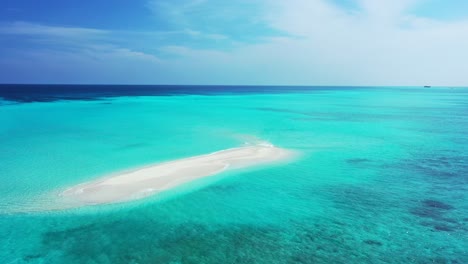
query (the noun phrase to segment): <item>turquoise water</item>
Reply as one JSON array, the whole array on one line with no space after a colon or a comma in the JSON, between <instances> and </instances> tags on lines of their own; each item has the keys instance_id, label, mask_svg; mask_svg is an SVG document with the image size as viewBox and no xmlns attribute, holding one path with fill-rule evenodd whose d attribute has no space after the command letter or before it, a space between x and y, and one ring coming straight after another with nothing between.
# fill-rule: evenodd
<instances>
[{"instance_id":1,"label":"turquoise water","mask_svg":"<svg viewBox=\"0 0 468 264\"><path fill-rule=\"evenodd\" d=\"M129 96L84 100L19 103L6 100L0 102L0 263L468 263L468 93L468 89L442 89L351 88L295 92L162 96ZM67 210L49 210L61 202L58 193L68 187L109 173L163 161L197 155L237 146L259 139L300 152L300 157L291 163L231 172L187 185L168 193L129 203Z\"/></svg>"}]
</instances>

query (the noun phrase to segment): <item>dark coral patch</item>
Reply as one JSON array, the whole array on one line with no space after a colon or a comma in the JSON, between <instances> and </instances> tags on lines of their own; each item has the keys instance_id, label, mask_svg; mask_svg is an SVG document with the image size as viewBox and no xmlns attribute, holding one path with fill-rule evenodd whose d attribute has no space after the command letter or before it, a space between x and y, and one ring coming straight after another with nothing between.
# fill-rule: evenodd
<instances>
[{"instance_id":1,"label":"dark coral patch","mask_svg":"<svg viewBox=\"0 0 468 264\"><path fill-rule=\"evenodd\" d=\"M434 228L434 230L439 231L451 232L455 230L452 227L445 225L438 224L440 225L435 225Z\"/></svg>"},{"instance_id":2,"label":"dark coral patch","mask_svg":"<svg viewBox=\"0 0 468 264\"><path fill-rule=\"evenodd\" d=\"M377 240L368 239L370 240L364 240L364 244L365 243L369 245L380 246L384 245L379 241L375 241Z\"/></svg>"},{"instance_id":3,"label":"dark coral patch","mask_svg":"<svg viewBox=\"0 0 468 264\"><path fill-rule=\"evenodd\" d=\"M24 256L23 259L24 260L28 262L31 261L38 259L42 257L44 257L40 254L31 254Z\"/></svg>"},{"instance_id":4,"label":"dark coral patch","mask_svg":"<svg viewBox=\"0 0 468 264\"><path fill-rule=\"evenodd\" d=\"M346 162L350 164L358 164L365 163L371 161L371 160L364 158L353 158L351 159L347 159Z\"/></svg>"},{"instance_id":5,"label":"dark coral patch","mask_svg":"<svg viewBox=\"0 0 468 264\"><path fill-rule=\"evenodd\" d=\"M442 220L443 218L442 212L433 208L423 207L418 207L411 210L410 211L411 214L421 217L426 218L430 218L436 220Z\"/></svg>"},{"instance_id":6,"label":"dark coral patch","mask_svg":"<svg viewBox=\"0 0 468 264\"><path fill-rule=\"evenodd\" d=\"M454 209L454 207L450 205L439 201L427 199L423 201L423 204L428 207L435 208L439 209L448 210Z\"/></svg>"}]
</instances>

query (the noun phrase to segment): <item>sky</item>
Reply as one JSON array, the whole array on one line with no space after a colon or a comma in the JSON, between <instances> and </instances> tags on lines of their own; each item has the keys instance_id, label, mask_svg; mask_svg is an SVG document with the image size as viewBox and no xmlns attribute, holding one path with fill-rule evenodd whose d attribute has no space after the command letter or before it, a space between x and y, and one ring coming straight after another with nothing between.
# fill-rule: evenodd
<instances>
[{"instance_id":1,"label":"sky","mask_svg":"<svg viewBox=\"0 0 468 264\"><path fill-rule=\"evenodd\" d=\"M468 0L231 0L227 1L213 0L1 0L0 5L0 83L108 84L283 85L351 85L412 86L417 85L468 86Z\"/></svg>"}]
</instances>

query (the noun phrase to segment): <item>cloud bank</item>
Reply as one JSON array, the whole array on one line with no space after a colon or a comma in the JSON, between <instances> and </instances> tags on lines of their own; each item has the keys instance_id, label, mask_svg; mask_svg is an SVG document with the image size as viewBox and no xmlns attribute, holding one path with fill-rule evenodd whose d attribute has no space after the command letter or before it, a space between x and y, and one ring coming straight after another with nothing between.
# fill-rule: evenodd
<instances>
[{"instance_id":1,"label":"cloud bank","mask_svg":"<svg viewBox=\"0 0 468 264\"><path fill-rule=\"evenodd\" d=\"M468 86L468 51L468 19L443 19L419 14L417 10L428 4L429 0L361 0L349 1L344 6L343 1L311 0L297 0L285 1L275 0L233 1L227 4L212 0L155 1L147 2L148 8L158 21L159 29L155 31L125 31L91 28L43 25L30 22L4 23L0 25L0 36L6 40L0 51L1 82L104 83L183 84L332 85L414 85Z\"/></svg>"}]
</instances>

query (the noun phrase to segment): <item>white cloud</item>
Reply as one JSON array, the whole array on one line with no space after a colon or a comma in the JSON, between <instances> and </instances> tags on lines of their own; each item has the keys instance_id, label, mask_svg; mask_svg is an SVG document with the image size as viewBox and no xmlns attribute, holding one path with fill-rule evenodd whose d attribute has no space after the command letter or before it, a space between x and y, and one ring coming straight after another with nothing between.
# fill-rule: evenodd
<instances>
[{"instance_id":1,"label":"white cloud","mask_svg":"<svg viewBox=\"0 0 468 264\"><path fill-rule=\"evenodd\" d=\"M25 22L13 22L15 23L0 24L0 34L21 35L27 35L46 36L53 37L76 38L85 38L98 37L106 35L110 32L104 30L89 28L73 27L51 26L44 25Z\"/></svg>"},{"instance_id":2,"label":"white cloud","mask_svg":"<svg viewBox=\"0 0 468 264\"><path fill-rule=\"evenodd\" d=\"M358 0L359 5L368 17L370 19L374 21L381 22L381 21L388 22L394 22L406 14L413 7L422 0L381 0L377 1L373 0Z\"/></svg>"},{"instance_id":3,"label":"white cloud","mask_svg":"<svg viewBox=\"0 0 468 264\"><path fill-rule=\"evenodd\" d=\"M16 22L7 24L0 25L0 35L25 35L30 36L33 43L49 43L41 48L35 47L42 51L29 53L32 54L43 54L44 52L53 53L61 52L64 57L68 53L77 55L107 58L112 56L138 59L156 62L162 61L154 55L145 53L120 46L112 43L116 32L90 28L54 26L22 22ZM49 45L54 44L51 48Z\"/></svg>"},{"instance_id":4,"label":"white cloud","mask_svg":"<svg viewBox=\"0 0 468 264\"><path fill-rule=\"evenodd\" d=\"M237 77L226 79L230 83L275 84L299 84L312 85L317 84L340 85L468 85L468 77L465 72L468 67L468 34L468 21L445 22L410 14L413 7L422 2L413 0L380 1L362 0L358 2L358 8L351 12L323 0L298 0L284 1L264 1L264 21L274 28L287 33L292 37L270 38L268 42L260 44L245 44L227 52L217 52L213 54L205 50L178 47L184 57L178 58L178 62L188 71L187 64L195 68L202 83L222 83L223 79L212 76L225 76L224 72L229 72Z\"/></svg>"},{"instance_id":5,"label":"white cloud","mask_svg":"<svg viewBox=\"0 0 468 264\"><path fill-rule=\"evenodd\" d=\"M187 27L189 21L186 19L187 15L192 9L197 7L207 2L207 0L187 0L169 1L155 0L151 0L146 4L152 12L157 16L162 17L169 23L177 25Z\"/></svg>"},{"instance_id":6,"label":"white cloud","mask_svg":"<svg viewBox=\"0 0 468 264\"><path fill-rule=\"evenodd\" d=\"M206 3L202 1L192 1L184 0L180 6L168 1L152 1L159 12L167 12L174 23L181 23L171 31L145 32L111 32L95 29L58 27L21 23L0 26L0 34L16 34L42 36L76 43L76 50L72 52L65 51L55 52L54 60L60 65L65 65L67 61L90 66L81 68L83 72L97 78L89 69L107 76L105 80L93 79L96 83L111 82L113 75L124 80L125 70L132 73L132 82L140 83L209 84L362 85L468 85L466 70L468 66L468 20L444 21L415 15L412 10L419 5L423 5L426 0L356 0L356 9L345 9L326 0L254 0L263 7L255 20L283 33L281 37L264 37L261 43L236 42L228 49L217 49L215 40L228 38L223 33L211 34L191 28L191 23L184 24L185 14L195 7ZM120 42L116 39L130 33L132 38L145 40L145 48L151 47L155 54L172 55L171 60L162 60L156 56L132 47L132 41ZM185 45L169 41L179 35L186 35L193 39L199 38L212 39L211 48L195 48L189 40ZM151 35L170 40L163 43L153 40ZM43 58L35 57L38 65L41 58L46 62L51 59L44 54Z\"/></svg>"},{"instance_id":7,"label":"white cloud","mask_svg":"<svg viewBox=\"0 0 468 264\"><path fill-rule=\"evenodd\" d=\"M418 2L413 0L381 1L362 0L359 7L366 12L348 13L322 0L309 1L301 0L296 0L292 3L285 4L281 1L281 11L274 14L276 21L271 24L291 33L298 33L298 27L303 38L283 47L292 53L299 52L313 60L318 61L331 72L336 73L336 83L343 83L343 80L352 81L346 77L350 71L356 80L352 83L373 84L413 84L430 83L445 84L468 83L467 77L462 77L464 69L468 68L467 63L468 56L463 47L468 46L468 21L450 22L441 22L408 14L408 10ZM344 72L336 72L341 68Z\"/></svg>"}]
</instances>

